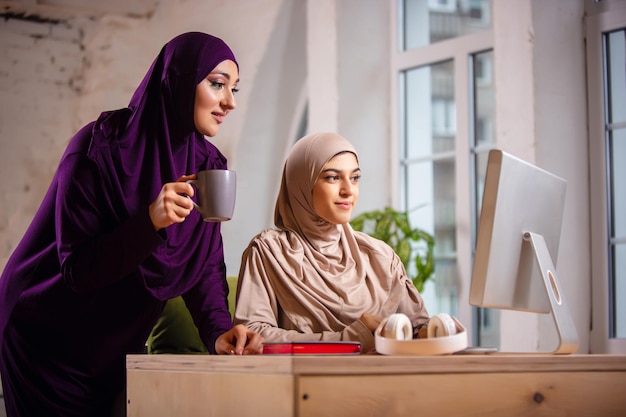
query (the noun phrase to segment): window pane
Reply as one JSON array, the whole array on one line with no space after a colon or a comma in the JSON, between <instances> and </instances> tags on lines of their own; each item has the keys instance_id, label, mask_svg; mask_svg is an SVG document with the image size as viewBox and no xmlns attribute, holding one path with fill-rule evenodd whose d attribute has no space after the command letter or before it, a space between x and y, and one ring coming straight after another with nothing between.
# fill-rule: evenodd
<instances>
[{"instance_id":1,"label":"window pane","mask_svg":"<svg viewBox=\"0 0 626 417\"><path fill-rule=\"evenodd\" d=\"M425 46L440 41L468 34L491 27L491 0L468 0L464 1L450 0L403 0L400 4L400 17L399 22L401 23L400 40L401 49L406 50Z\"/></svg>"},{"instance_id":2,"label":"window pane","mask_svg":"<svg viewBox=\"0 0 626 417\"><path fill-rule=\"evenodd\" d=\"M434 165L435 169L434 178L434 233L436 245L435 250L436 267L435 272L435 293L438 304L438 311L454 315L457 315L458 287L456 225L456 199L455 164L454 157L437 160Z\"/></svg>"},{"instance_id":3,"label":"window pane","mask_svg":"<svg viewBox=\"0 0 626 417\"><path fill-rule=\"evenodd\" d=\"M472 139L473 160L474 190L474 230L472 247L475 247L476 231L480 215L488 155L489 150L496 146L495 131L495 98L493 62L493 50L473 55L473 111L474 133Z\"/></svg>"},{"instance_id":4,"label":"window pane","mask_svg":"<svg viewBox=\"0 0 626 417\"><path fill-rule=\"evenodd\" d=\"M434 175L434 190L433 194L434 210L435 242L437 243L435 247L435 254L437 258L455 258L457 249L456 242L456 199L455 164L453 158L436 161L434 165L435 170Z\"/></svg>"},{"instance_id":5,"label":"window pane","mask_svg":"<svg viewBox=\"0 0 626 417\"><path fill-rule=\"evenodd\" d=\"M626 95L622 92L626 91L626 59L625 54L626 50L625 33L625 29L608 34L607 50L609 71L608 77L609 83L609 113L610 123L626 122Z\"/></svg>"},{"instance_id":6,"label":"window pane","mask_svg":"<svg viewBox=\"0 0 626 417\"><path fill-rule=\"evenodd\" d=\"M432 233L434 232L434 179L434 173L432 160L421 163L414 163L407 166L407 183L406 208L413 226L418 227Z\"/></svg>"},{"instance_id":7,"label":"window pane","mask_svg":"<svg viewBox=\"0 0 626 417\"><path fill-rule=\"evenodd\" d=\"M406 172L408 185L406 199L409 216L412 225L430 232L435 238L435 272L432 280L426 284L422 295L430 311L443 312L456 315L458 299L458 275L456 257L456 224L455 171L454 158L450 157L435 161L429 160L424 162L408 164Z\"/></svg>"},{"instance_id":8,"label":"window pane","mask_svg":"<svg viewBox=\"0 0 626 417\"><path fill-rule=\"evenodd\" d=\"M495 100L493 51L488 51L474 55L473 60L474 115L474 140L475 146L481 146L495 144Z\"/></svg>"},{"instance_id":9,"label":"window pane","mask_svg":"<svg viewBox=\"0 0 626 417\"><path fill-rule=\"evenodd\" d=\"M626 239L626 129L620 129L612 132L611 137L610 165L612 170L611 175L612 216L612 221L613 225L612 229L613 237L618 238Z\"/></svg>"},{"instance_id":10,"label":"window pane","mask_svg":"<svg viewBox=\"0 0 626 417\"><path fill-rule=\"evenodd\" d=\"M610 135L610 150L609 154L611 168L610 179L611 235L613 250L611 291L612 289L612 320L611 333L613 337L620 338L626 337L626 320L623 319L626 312L626 243L626 197L626 154L626 128L613 131Z\"/></svg>"},{"instance_id":11,"label":"window pane","mask_svg":"<svg viewBox=\"0 0 626 417\"><path fill-rule=\"evenodd\" d=\"M404 89L405 105L405 115L404 113L406 139L404 148L406 153L405 158L409 160L417 158L429 157L433 154L455 150L456 112L454 94L454 70L452 60L437 64L405 71Z\"/></svg>"},{"instance_id":12,"label":"window pane","mask_svg":"<svg viewBox=\"0 0 626 417\"><path fill-rule=\"evenodd\" d=\"M472 55L473 81L473 95L472 99L474 109L473 116L474 129L471 147L474 154L473 168L474 172L475 214L475 231L480 213L488 155L488 151L496 145L495 131L495 95L493 61L493 50Z\"/></svg>"},{"instance_id":13,"label":"window pane","mask_svg":"<svg viewBox=\"0 0 626 417\"><path fill-rule=\"evenodd\" d=\"M614 324L614 337L619 338L626 338L626 320L620 320L618 319L626 317L626 244L615 245L614 254L614 287L614 305L612 321Z\"/></svg>"}]
</instances>

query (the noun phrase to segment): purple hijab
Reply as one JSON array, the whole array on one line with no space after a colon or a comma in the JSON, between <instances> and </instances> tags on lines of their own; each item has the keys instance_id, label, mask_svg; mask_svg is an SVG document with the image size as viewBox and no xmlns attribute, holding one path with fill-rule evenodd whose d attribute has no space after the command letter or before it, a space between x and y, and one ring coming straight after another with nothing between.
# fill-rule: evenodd
<instances>
[{"instance_id":1,"label":"purple hijab","mask_svg":"<svg viewBox=\"0 0 626 417\"><path fill-rule=\"evenodd\" d=\"M164 46L126 108L105 113L79 131L69 143L46 195L28 230L9 260L0 278L0 369L8 415L106 415L116 395L123 391L125 376L125 354L143 351L146 338L168 299L182 294L209 350L213 352L216 338L232 326L226 296L228 291L219 223L205 223L195 210L184 222L155 232L147 208L157 196L163 184L204 169L226 168L226 158L195 129L193 115L196 86L223 60L236 61L231 49L220 39L196 31L177 36Z\"/></svg>"},{"instance_id":2,"label":"purple hijab","mask_svg":"<svg viewBox=\"0 0 626 417\"><path fill-rule=\"evenodd\" d=\"M119 224L155 199L164 183L174 181L181 176L205 169L226 167L226 158L195 129L193 115L195 87L223 60L236 61L232 52L222 40L202 33L193 32L178 36L165 45L130 101L129 112L104 113L96 122L88 155L98 166L105 184L108 201L116 205L112 207ZM158 251L151 255L149 264L141 267L146 285L155 297L164 300L179 295L188 289L184 277L195 276L203 269L206 258L197 254L208 254L219 231L219 224L198 227L197 221L184 222L164 230L168 241L168 251ZM207 239L207 229L217 229L212 233ZM198 213L194 212L193 219L199 218Z\"/></svg>"}]
</instances>

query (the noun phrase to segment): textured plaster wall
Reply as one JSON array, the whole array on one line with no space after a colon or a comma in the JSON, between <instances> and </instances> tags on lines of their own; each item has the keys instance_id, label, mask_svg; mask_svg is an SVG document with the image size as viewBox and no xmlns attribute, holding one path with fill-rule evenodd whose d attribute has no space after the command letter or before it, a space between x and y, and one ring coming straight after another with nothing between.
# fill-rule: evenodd
<instances>
[{"instance_id":1,"label":"textured plaster wall","mask_svg":"<svg viewBox=\"0 0 626 417\"><path fill-rule=\"evenodd\" d=\"M0 20L0 228L0 266L4 266L7 258L26 228L35 212L51 178L63 147L76 124L76 112L77 98L83 83L84 57L81 41L84 22L79 21L64 23L11 20Z\"/></svg>"}]
</instances>

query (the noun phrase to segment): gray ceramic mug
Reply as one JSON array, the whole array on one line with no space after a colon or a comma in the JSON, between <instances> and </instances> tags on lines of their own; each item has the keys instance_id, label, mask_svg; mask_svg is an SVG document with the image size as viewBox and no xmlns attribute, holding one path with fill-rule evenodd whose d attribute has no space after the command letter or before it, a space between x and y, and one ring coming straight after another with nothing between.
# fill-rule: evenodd
<instances>
[{"instance_id":1,"label":"gray ceramic mug","mask_svg":"<svg viewBox=\"0 0 626 417\"><path fill-rule=\"evenodd\" d=\"M194 206L201 214L205 222L219 222L231 220L234 210L236 195L236 172L231 170L213 169L198 172L195 180L186 181L196 187L196 201L194 201Z\"/></svg>"}]
</instances>

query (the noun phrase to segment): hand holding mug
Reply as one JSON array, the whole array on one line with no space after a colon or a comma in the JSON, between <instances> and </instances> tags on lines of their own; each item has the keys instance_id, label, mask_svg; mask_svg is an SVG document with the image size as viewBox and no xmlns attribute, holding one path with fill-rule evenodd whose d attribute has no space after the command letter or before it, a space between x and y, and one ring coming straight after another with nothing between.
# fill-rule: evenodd
<instances>
[{"instance_id":1,"label":"hand holding mug","mask_svg":"<svg viewBox=\"0 0 626 417\"><path fill-rule=\"evenodd\" d=\"M157 197L149 207L149 215L156 231L176 223L181 223L190 214L194 207L193 203L186 195L194 196L194 190L192 186L185 181L195 179L195 175L182 176L175 182L168 183L164 184Z\"/></svg>"}]
</instances>

